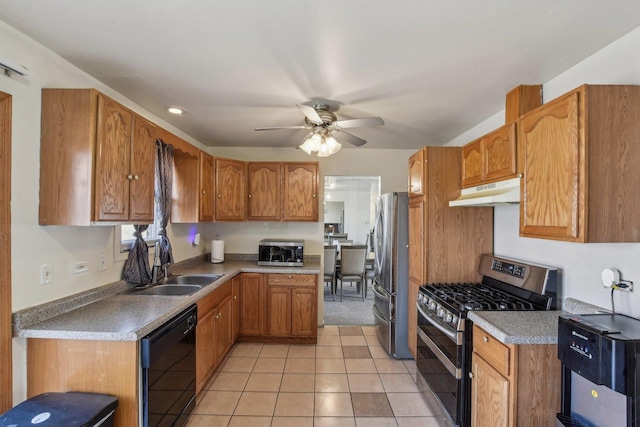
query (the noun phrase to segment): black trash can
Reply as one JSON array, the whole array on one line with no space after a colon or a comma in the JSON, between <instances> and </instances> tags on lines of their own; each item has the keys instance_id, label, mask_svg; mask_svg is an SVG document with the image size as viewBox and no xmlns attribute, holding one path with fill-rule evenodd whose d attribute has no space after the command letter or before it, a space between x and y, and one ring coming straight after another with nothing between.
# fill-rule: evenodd
<instances>
[{"instance_id":1,"label":"black trash can","mask_svg":"<svg viewBox=\"0 0 640 427\"><path fill-rule=\"evenodd\" d=\"M4 414L0 416L0 427L21 427L25 426L52 427L68 426L73 427L112 427L114 411L118 405L117 397L103 394L78 392L55 393L44 393L33 397L19 404Z\"/></svg>"}]
</instances>

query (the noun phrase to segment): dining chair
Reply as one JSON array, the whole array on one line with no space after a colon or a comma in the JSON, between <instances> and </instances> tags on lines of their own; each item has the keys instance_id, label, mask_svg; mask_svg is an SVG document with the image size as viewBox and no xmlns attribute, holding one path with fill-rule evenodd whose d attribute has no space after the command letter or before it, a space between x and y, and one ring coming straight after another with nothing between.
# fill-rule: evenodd
<instances>
[{"instance_id":1,"label":"dining chair","mask_svg":"<svg viewBox=\"0 0 640 427\"><path fill-rule=\"evenodd\" d=\"M341 270L337 273L337 277L340 281L341 297L340 301L343 301L343 282L356 282L358 291L361 292L363 301L364 301L366 290L365 267L366 263L367 247L363 245L354 245L352 246L345 246L341 247L340 258Z\"/></svg>"},{"instance_id":2,"label":"dining chair","mask_svg":"<svg viewBox=\"0 0 640 427\"><path fill-rule=\"evenodd\" d=\"M324 283L329 283L331 289L331 293L335 302L336 284L336 271L337 247L332 245L324 246Z\"/></svg>"}]
</instances>

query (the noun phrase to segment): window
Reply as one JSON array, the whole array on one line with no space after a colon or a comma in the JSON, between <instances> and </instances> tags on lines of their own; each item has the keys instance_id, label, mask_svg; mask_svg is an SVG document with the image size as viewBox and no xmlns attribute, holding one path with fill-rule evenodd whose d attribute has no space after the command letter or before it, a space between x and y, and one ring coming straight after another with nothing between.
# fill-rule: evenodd
<instances>
[{"instance_id":1,"label":"window","mask_svg":"<svg viewBox=\"0 0 640 427\"><path fill-rule=\"evenodd\" d=\"M126 260L131 246L135 240L134 234L135 230L133 224L124 224L115 226L114 235L115 257L116 260ZM157 233L159 226L157 218L154 223L149 225L149 228L144 232L143 237L147 245L150 249L150 254L152 254L155 243L158 240Z\"/></svg>"}]
</instances>

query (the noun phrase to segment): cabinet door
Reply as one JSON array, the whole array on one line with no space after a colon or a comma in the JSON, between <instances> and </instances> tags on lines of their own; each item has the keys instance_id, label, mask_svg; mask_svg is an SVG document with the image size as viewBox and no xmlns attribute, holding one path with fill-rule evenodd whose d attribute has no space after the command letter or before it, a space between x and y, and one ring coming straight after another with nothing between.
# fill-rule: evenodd
<instances>
[{"instance_id":1,"label":"cabinet door","mask_svg":"<svg viewBox=\"0 0 640 427\"><path fill-rule=\"evenodd\" d=\"M270 336L287 336L291 334L291 289L287 287L280 287L268 286L266 298L266 334Z\"/></svg>"},{"instance_id":2,"label":"cabinet door","mask_svg":"<svg viewBox=\"0 0 640 427\"><path fill-rule=\"evenodd\" d=\"M509 124L511 125L504 126L484 136L482 145L484 161L484 181L494 181L516 176L516 123Z\"/></svg>"},{"instance_id":3,"label":"cabinet door","mask_svg":"<svg viewBox=\"0 0 640 427\"><path fill-rule=\"evenodd\" d=\"M214 221L214 205L215 189L214 160L213 156L203 152L200 152L200 180L199 221Z\"/></svg>"},{"instance_id":4,"label":"cabinet door","mask_svg":"<svg viewBox=\"0 0 640 427\"><path fill-rule=\"evenodd\" d=\"M409 175L409 189L408 187L409 197L422 196L424 195L424 191L423 187L425 154L424 148L411 156L408 163Z\"/></svg>"},{"instance_id":5,"label":"cabinet door","mask_svg":"<svg viewBox=\"0 0 640 427\"><path fill-rule=\"evenodd\" d=\"M264 306L263 285L263 275L259 273L242 273L241 284L241 289L240 304L241 308L240 327L240 334L246 336L259 336L263 334L263 320Z\"/></svg>"},{"instance_id":6,"label":"cabinet door","mask_svg":"<svg viewBox=\"0 0 640 427\"><path fill-rule=\"evenodd\" d=\"M131 143L131 162L130 175L134 178L130 180L130 194L129 201L130 211L129 218L133 221L147 221L151 224L154 220L155 169L157 129L155 125L138 115L134 115L133 137Z\"/></svg>"},{"instance_id":7,"label":"cabinet door","mask_svg":"<svg viewBox=\"0 0 640 427\"><path fill-rule=\"evenodd\" d=\"M281 177L281 163L264 162L262 163L249 163L247 175L248 185L247 219L252 220L262 220L279 221L281 218L281 190L282 186Z\"/></svg>"},{"instance_id":8,"label":"cabinet door","mask_svg":"<svg viewBox=\"0 0 640 427\"><path fill-rule=\"evenodd\" d=\"M296 336L315 336L317 333L317 304L316 291L315 287L309 287L305 288L292 288L291 293L291 335Z\"/></svg>"},{"instance_id":9,"label":"cabinet door","mask_svg":"<svg viewBox=\"0 0 640 427\"><path fill-rule=\"evenodd\" d=\"M246 167L244 162L226 159L216 159L215 165L216 185L216 195L215 215L217 221L241 221L245 219L246 215Z\"/></svg>"},{"instance_id":10,"label":"cabinet door","mask_svg":"<svg viewBox=\"0 0 640 427\"><path fill-rule=\"evenodd\" d=\"M579 126L578 93L574 92L568 96L561 97L544 105L521 118L519 136L524 152L524 176L521 189L522 193L520 208L520 235L531 237L543 237L561 240L577 241L579 237L579 227L583 226L582 211L579 189L581 185L580 166L581 139Z\"/></svg>"},{"instance_id":11,"label":"cabinet door","mask_svg":"<svg viewBox=\"0 0 640 427\"><path fill-rule=\"evenodd\" d=\"M228 351L233 343L232 338L232 296L228 295L216 308L214 311L216 314L214 318L215 319L214 330L214 366L217 366L222 360L227 351Z\"/></svg>"},{"instance_id":12,"label":"cabinet door","mask_svg":"<svg viewBox=\"0 0 640 427\"><path fill-rule=\"evenodd\" d=\"M174 154L172 200L171 223L197 223L199 216L199 207L198 209L200 195L198 190L199 186L199 162L200 164L199 152L190 153L175 149Z\"/></svg>"},{"instance_id":13,"label":"cabinet door","mask_svg":"<svg viewBox=\"0 0 640 427\"><path fill-rule=\"evenodd\" d=\"M196 394L200 391L214 370L215 364L214 341L214 325L215 309L207 313L203 316L199 318L196 328L196 340L197 344L196 361Z\"/></svg>"},{"instance_id":14,"label":"cabinet door","mask_svg":"<svg viewBox=\"0 0 640 427\"><path fill-rule=\"evenodd\" d=\"M476 185L483 181L484 177L483 150L482 137L462 147L462 187L468 187Z\"/></svg>"},{"instance_id":15,"label":"cabinet door","mask_svg":"<svg viewBox=\"0 0 640 427\"><path fill-rule=\"evenodd\" d=\"M474 352L472 359L472 400L471 405L472 409L472 427L505 427L509 426L509 381L501 375L485 361Z\"/></svg>"},{"instance_id":16,"label":"cabinet door","mask_svg":"<svg viewBox=\"0 0 640 427\"><path fill-rule=\"evenodd\" d=\"M283 163L284 192L283 211L283 220L288 221L318 221L318 200L317 196L318 184L318 163Z\"/></svg>"},{"instance_id":17,"label":"cabinet door","mask_svg":"<svg viewBox=\"0 0 640 427\"><path fill-rule=\"evenodd\" d=\"M421 199L415 199L410 202L408 212L409 241L408 254L409 279L408 308L408 343L410 352L416 357L417 339L417 312L416 305L417 291L418 287L425 283L426 278L425 271L426 267L425 252L425 242L428 237L424 235L425 229L424 224L425 218L424 213L425 202Z\"/></svg>"},{"instance_id":18,"label":"cabinet door","mask_svg":"<svg viewBox=\"0 0 640 427\"><path fill-rule=\"evenodd\" d=\"M95 185L94 217L96 221L124 221L129 219L129 180L131 161L132 112L106 96L98 94L98 105L97 140L95 167Z\"/></svg>"},{"instance_id":19,"label":"cabinet door","mask_svg":"<svg viewBox=\"0 0 640 427\"><path fill-rule=\"evenodd\" d=\"M232 300L233 298L232 307L232 342L236 341L239 335L240 331L240 326L241 306L240 302L241 284L241 278L239 274L232 279Z\"/></svg>"}]
</instances>

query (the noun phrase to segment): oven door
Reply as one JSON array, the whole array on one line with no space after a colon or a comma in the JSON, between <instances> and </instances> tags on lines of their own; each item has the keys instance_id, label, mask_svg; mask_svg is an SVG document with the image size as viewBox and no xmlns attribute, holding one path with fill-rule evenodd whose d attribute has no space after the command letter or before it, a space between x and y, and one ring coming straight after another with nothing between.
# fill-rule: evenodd
<instances>
[{"instance_id":1,"label":"oven door","mask_svg":"<svg viewBox=\"0 0 640 427\"><path fill-rule=\"evenodd\" d=\"M469 400L466 396L468 388L468 376L464 370L466 348L464 331L457 331L444 323L436 316L425 310L418 302L417 353L417 382L426 401L436 416L447 426L467 426L470 419L469 407Z\"/></svg>"}]
</instances>

